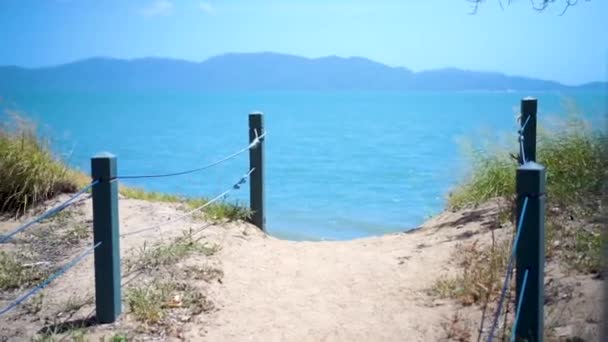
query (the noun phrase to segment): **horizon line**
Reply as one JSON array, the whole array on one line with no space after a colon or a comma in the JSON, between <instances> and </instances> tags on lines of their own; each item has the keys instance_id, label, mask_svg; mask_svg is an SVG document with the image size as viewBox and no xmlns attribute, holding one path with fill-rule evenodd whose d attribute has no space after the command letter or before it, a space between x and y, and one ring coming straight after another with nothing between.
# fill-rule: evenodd
<instances>
[{"instance_id":1,"label":"horizon line","mask_svg":"<svg viewBox=\"0 0 608 342\"><path fill-rule=\"evenodd\" d=\"M348 60L349 59L361 59L393 69L402 69L415 74L429 72L451 70L469 72L493 74L510 77L519 77L542 81L554 82L564 86L573 87L578 87L598 83L603 83L608 87L608 78L604 80L593 80L575 84L565 83L561 81L525 75L511 74L494 70L468 69L451 66L417 70L411 69L406 66L396 66L377 61L367 57L361 56L342 56L334 54L315 57L309 57L288 53L269 51L260 51L258 52L226 52L219 54L213 55L201 60L195 60L176 57L156 56L147 56L128 58L99 55L87 57L59 63L34 66L28 66L12 64L2 64L0 67L13 67L30 70L54 68L60 67L92 60L110 60L132 62L144 60L165 60L182 62L196 64L202 64L212 59L229 55L261 55L265 54L299 58L312 61L333 58Z\"/></svg>"}]
</instances>

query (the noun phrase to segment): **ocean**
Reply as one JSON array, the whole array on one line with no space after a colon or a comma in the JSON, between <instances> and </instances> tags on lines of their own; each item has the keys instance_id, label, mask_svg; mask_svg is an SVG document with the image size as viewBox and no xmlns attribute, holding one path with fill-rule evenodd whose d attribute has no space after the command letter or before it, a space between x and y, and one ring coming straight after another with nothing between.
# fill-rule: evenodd
<instances>
[{"instance_id":1,"label":"ocean","mask_svg":"<svg viewBox=\"0 0 608 342\"><path fill-rule=\"evenodd\" d=\"M207 165L248 145L248 112L263 111L267 136L265 140L267 219L269 233L280 238L299 240L341 240L409 230L445 209L448 192L465 178L472 167L465 146L516 146L517 116L520 100L527 95L537 97L539 101L539 125L547 125L572 111L572 103L594 124L603 124L607 111L608 97L600 92L544 93L494 92L375 92L365 91L333 92L275 91L253 92L107 92L60 92L1 94L3 109L15 109L37 121L41 133L50 140L55 151L71 165L86 172L90 171L90 156L105 151L117 154L119 175L170 173ZM171 178L124 180L126 184L152 190L192 196L213 197L231 187L249 169L248 153L202 172ZM227 201L248 202L248 185L228 195Z\"/></svg>"}]
</instances>

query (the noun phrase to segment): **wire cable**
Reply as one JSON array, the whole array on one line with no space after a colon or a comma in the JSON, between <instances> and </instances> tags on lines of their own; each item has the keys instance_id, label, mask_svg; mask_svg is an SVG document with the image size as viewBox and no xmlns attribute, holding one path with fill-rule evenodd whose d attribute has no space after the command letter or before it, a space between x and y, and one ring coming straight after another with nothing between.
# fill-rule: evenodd
<instances>
[{"instance_id":1,"label":"wire cable","mask_svg":"<svg viewBox=\"0 0 608 342\"><path fill-rule=\"evenodd\" d=\"M150 175L136 175L118 176L114 179L131 179L154 178L162 178L167 177L178 176L197 172L205 170L220 164L233 158L255 147L259 144L266 134L266 131L262 135L258 136L256 135L255 139L246 147L240 150L217 161L205 166L189 170L178 172L162 174Z\"/></svg>"},{"instance_id":2,"label":"wire cable","mask_svg":"<svg viewBox=\"0 0 608 342\"><path fill-rule=\"evenodd\" d=\"M9 233L5 235L0 236L0 244L5 242L15 235L21 232L35 224L43 220L56 214L73 204L74 200L86 192L95 185L100 182L97 179L79 191L70 198L61 204L49 210L35 219L17 228Z\"/></svg>"},{"instance_id":3,"label":"wire cable","mask_svg":"<svg viewBox=\"0 0 608 342\"><path fill-rule=\"evenodd\" d=\"M526 269L524 274L520 296L517 307L516 314L514 322L512 329L510 341L515 342L516 338L516 335L517 327L520 315L526 288L528 276L528 269Z\"/></svg>"},{"instance_id":4,"label":"wire cable","mask_svg":"<svg viewBox=\"0 0 608 342\"><path fill-rule=\"evenodd\" d=\"M43 289L52 281L70 269L75 266L100 245L102 244L99 241L98 243L88 248L63 267L53 274L48 278L37 286L31 290L27 292L0 311L0 316L6 313L14 308L26 300L31 296L35 294Z\"/></svg>"},{"instance_id":5,"label":"wire cable","mask_svg":"<svg viewBox=\"0 0 608 342\"><path fill-rule=\"evenodd\" d=\"M525 197L524 202L522 207L522 211L519 218L518 226L507 268L507 270L500 297L498 306L494 316L492 327L488 338L488 342L492 342L494 335L502 309L510 280L514 264L513 263L516 254L519 238L520 237L526 210L528 202L528 197Z\"/></svg>"},{"instance_id":6,"label":"wire cable","mask_svg":"<svg viewBox=\"0 0 608 342\"><path fill-rule=\"evenodd\" d=\"M198 207L181 215L176 218L147 227L135 230L135 231L127 233L120 235L123 237L136 234L147 231L156 229L168 224L176 222L181 220L191 215L196 212L200 211L210 205L222 198L231 192L240 189L240 185L245 183L247 179L256 168L252 168L248 173L241 177L241 179L230 188Z\"/></svg>"}]
</instances>

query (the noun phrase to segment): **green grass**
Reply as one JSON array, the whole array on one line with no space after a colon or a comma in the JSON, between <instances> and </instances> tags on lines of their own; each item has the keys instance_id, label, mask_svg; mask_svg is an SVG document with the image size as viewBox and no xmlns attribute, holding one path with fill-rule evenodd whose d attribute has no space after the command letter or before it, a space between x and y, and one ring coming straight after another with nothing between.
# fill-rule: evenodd
<instances>
[{"instance_id":1,"label":"green grass","mask_svg":"<svg viewBox=\"0 0 608 342\"><path fill-rule=\"evenodd\" d=\"M217 252L219 247L213 244L202 243L198 240L194 238L192 232L188 230L182 237L176 238L173 242L158 244L151 247L145 245L139 249L138 254L135 259L127 261L126 268L130 271L134 270L153 269L163 266L170 266L184 259L189 255L195 253L199 253L208 256L212 255Z\"/></svg>"},{"instance_id":2,"label":"green grass","mask_svg":"<svg viewBox=\"0 0 608 342\"><path fill-rule=\"evenodd\" d=\"M546 252L548 260L557 258L566 269L585 274L602 272L601 254L603 243L599 225L593 222L602 211L605 182L608 178L607 145L606 131L593 130L585 121L575 116L559 122L557 127L549 129L539 128L537 152L537 161L547 168ZM503 279L510 248L508 242L493 246L478 247L474 244L456 252L455 257L458 263L456 275L439 278L430 290L436 296L455 299L466 305L495 300L497 292ZM515 178L517 162L511 155L518 154L505 148L489 148L484 151L477 151L471 154L473 167L468 179L449 195L448 209L456 210L476 206L494 198L509 198L509 209L503 208L497 216L500 222L510 219L514 221Z\"/></svg>"},{"instance_id":3,"label":"green grass","mask_svg":"<svg viewBox=\"0 0 608 342\"><path fill-rule=\"evenodd\" d=\"M2 251L0 251L0 290L4 291L18 288L34 284L45 278L46 274L36 266L26 267L13 253Z\"/></svg>"},{"instance_id":4,"label":"green grass","mask_svg":"<svg viewBox=\"0 0 608 342\"><path fill-rule=\"evenodd\" d=\"M577 117L571 117L563 122L559 127L548 130L539 129L537 153L537 161L547 168L547 186L548 200L551 205L572 206L582 209L591 200L599 198L601 194L604 179L608 176L608 164L606 158L606 148L607 136L605 132L593 131L585 121ZM477 205L497 197L512 197L515 192L515 173L518 163L509 154L517 154L517 146L514 151L505 149L488 152L480 151L472 152L471 161L473 168L470 177L451 193L448 199L448 208L456 210Z\"/></svg>"},{"instance_id":5,"label":"green grass","mask_svg":"<svg viewBox=\"0 0 608 342\"><path fill-rule=\"evenodd\" d=\"M6 213L17 216L24 214L31 207L60 193L76 191L77 183L71 177L65 164L56 158L49 147L37 134L35 124L15 114L9 114L10 120L0 126L0 183L0 213Z\"/></svg>"},{"instance_id":6,"label":"green grass","mask_svg":"<svg viewBox=\"0 0 608 342\"><path fill-rule=\"evenodd\" d=\"M39 203L62 193L74 192L90 183L91 179L86 174L68 167L65 163L54 156L47 142L38 135L36 127L33 122L13 113L9 113L10 120L6 123L0 125L0 188L0 214L5 213L16 216L22 215L29 209ZM183 203L188 208L193 209L207 202L205 198L190 198L173 194L161 193L120 185L120 193L128 198L170 203ZM204 209L204 218L218 220L248 220L251 215L249 209L238 203L229 203L221 201L212 204Z\"/></svg>"},{"instance_id":7,"label":"green grass","mask_svg":"<svg viewBox=\"0 0 608 342\"><path fill-rule=\"evenodd\" d=\"M178 195L162 193L160 192L148 191L141 188L125 186L121 184L119 188L120 194L127 198L158 202L175 203L182 203L186 201L186 198Z\"/></svg>"},{"instance_id":8,"label":"green grass","mask_svg":"<svg viewBox=\"0 0 608 342\"><path fill-rule=\"evenodd\" d=\"M206 299L200 292L191 286L184 283L175 282L170 280L166 281L155 280L149 284L130 288L126 292L127 305L130 307L130 312L137 321L147 324L161 324L171 309L186 309L190 315L196 315L213 308L213 304Z\"/></svg>"},{"instance_id":9,"label":"green grass","mask_svg":"<svg viewBox=\"0 0 608 342\"><path fill-rule=\"evenodd\" d=\"M120 193L127 198L159 202L185 204L189 210L195 209L207 203L209 199L201 198L193 198L172 194L149 191L143 189L121 185L120 189ZM242 205L238 202L230 203L223 201L217 201L204 208L199 216L209 219L216 220L227 220L231 221L238 220L248 220L251 216L251 211L246 207Z\"/></svg>"},{"instance_id":10,"label":"green grass","mask_svg":"<svg viewBox=\"0 0 608 342\"><path fill-rule=\"evenodd\" d=\"M206 218L217 220L225 219L230 221L239 220L249 220L252 213L250 209L240 204L239 202L231 203L223 201L218 201L211 204L204 209L204 214ZM186 203L191 210L200 207L209 201L206 199L188 199Z\"/></svg>"}]
</instances>

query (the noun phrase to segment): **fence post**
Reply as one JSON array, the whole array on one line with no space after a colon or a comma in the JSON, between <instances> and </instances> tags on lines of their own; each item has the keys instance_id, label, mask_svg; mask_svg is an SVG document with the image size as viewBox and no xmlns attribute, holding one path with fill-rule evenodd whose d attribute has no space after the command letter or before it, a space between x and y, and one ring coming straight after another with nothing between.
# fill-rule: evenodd
<instances>
[{"instance_id":1,"label":"fence post","mask_svg":"<svg viewBox=\"0 0 608 342\"><path fill-rule=\"evenodd\" d=\"M250 157L250 169L254 169L250 177L250 208L253 213L252 216L252 223L265 232L265 202L264 179L264 139L263 137L255 148L250 149L249 155ZM251 144L257 137L263 134L263 113L259 112L253 112L249 114L249 140Z\"/></svg>"},{"instance_id":2,"label":"fence post","mask_svg":"<svg viewBox=\"0 0 608 342\"><path fill-rule=\"evenodd\" d=\"M121 283L119 237L118 194L118 185L115 178L117 173L117 161L114 155L107 153L101 153L91 158L92 175L93 179L98 179L99 183L93 187L92 195L93 205L93 219L94 243L102 242L100 246L95 250L95 281L96 315L97 321L101 323L111 323L115 321L122 311L121 304Z\"/></svg>"},{"instance_id":3,"label":"fence post","mask_svg":"<svg viewBox=\"0 0 608 342\"><path fill-rule=\"evenodd\" d=\"M523 220L516 253L516 304L522 292L522 283L525 270L528 270L528 278L516 333L516 337L525 339L529 341L543 341L544 321L544 291L545 233L544 229L545 217L545 190L546 174L544 166L533 162L528 162L518 167L516 174L517 202L517 217ZM525 214L521 217L525 197L528 198Z\"/></svg>"},{"instance_id":4,"label":"fence post","mask_svg":"<svg viewBox=\"0 0 608 342\"><path fill-rule=\"evenodd\" d=\"M536 146L537 124L537 99L531 97L527 97L521 100L521 127L527 122L523 130L520 134L520 139L523 138L523 151L526 159L524 162L520 150L519 160L519 164L522 164L526 161L531 161L536 162Z\"/></svg>"}]
</instances>

